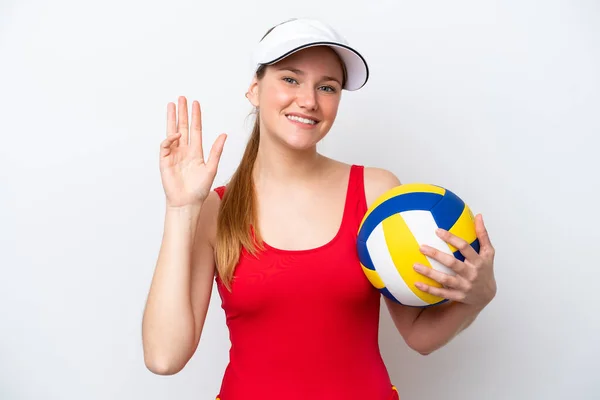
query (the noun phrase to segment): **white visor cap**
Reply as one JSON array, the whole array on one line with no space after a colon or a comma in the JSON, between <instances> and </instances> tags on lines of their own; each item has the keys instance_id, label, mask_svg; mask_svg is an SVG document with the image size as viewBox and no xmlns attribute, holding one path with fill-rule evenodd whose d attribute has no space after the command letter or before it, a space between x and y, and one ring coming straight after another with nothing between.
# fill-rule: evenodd
<instances>
[{"instance_id":1,"label":"white visor cap","mask_svg":"<svg viewBox=\"0 0 600 400\"><path fill-rule=\"evenodd\" d=\"M296 52L309 47L322 46L329 46L337 53L345 65L346 75L346 81L343 89L351 91L358 90L366 84L369 76L369 71L367 63L360 53L350 46L342 36L332 28L319 20L298 18L282 23L273 28L259 43L255 49L252 58L253 64L256 69L262 65L272 65Z\"/></svg>"}]
</instances>

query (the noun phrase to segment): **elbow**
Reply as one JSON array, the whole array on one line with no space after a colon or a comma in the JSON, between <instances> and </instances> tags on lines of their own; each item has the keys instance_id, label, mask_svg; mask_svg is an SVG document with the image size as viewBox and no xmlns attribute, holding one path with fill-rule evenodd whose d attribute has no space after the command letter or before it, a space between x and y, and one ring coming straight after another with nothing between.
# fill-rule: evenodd
<instances>
[{"instance_id":1,"label":"elbow","mask_svg":"<svg viewBox=\"0 0 600 400\"><path fill-rule=\"evenodd\" d=\"M438 347L435 347L432 343L428 343L423 341L417 342L419 341L410 341L406 343L409 347L409 348L421 355L424 356L430 355L438 349Z\"/></svg>"},{"instance_id":2,"label":"elbow","mask_svg":"<svg viewBox=\"0 0 600 400\"><path fill-rule=\"evenodd\" d=\"M176 363L167 359L155 358L145 357L144 362L147 369L151 372L157 375L166 376L175 375L183 369L183 366Z\"/></svg>"},{"instance_id":3,"label":"elbow","mask_svg":"<svg viewBox=\"0 0 600 400\"><path fill-rule=\"evenodd\" d=\"M432 348L422 347L415 347L411 346L412 350L413 350L423 356L427 356L433 353L436 349Z\"/></svg>"},{"instance_id":4,"label":"elbow","mask_svg":"<svg viewBox=\"0 0 600 400\"><path fill-rule=\"evenodd\" d=\"M178 357L174 354L170 354L163 352L150 351L149 349L144 349L144 364L149 371L157 375L167 376L174 375L181 371L184 367L187 361L184 357Z\"/></svg>"},{"instance_id":5,"label":"elbow","mask_svg":"<svg viewBox=\"0 0 600 400\"><path fill-rule=\"evenodd\" d=\"M174 375L181 371L191 358L193 352L191 347L184 338L165 337L159 337L147 333L142 335L142 348L144 365L152 374L167 376Z\"/></svg>"}]
</instances>

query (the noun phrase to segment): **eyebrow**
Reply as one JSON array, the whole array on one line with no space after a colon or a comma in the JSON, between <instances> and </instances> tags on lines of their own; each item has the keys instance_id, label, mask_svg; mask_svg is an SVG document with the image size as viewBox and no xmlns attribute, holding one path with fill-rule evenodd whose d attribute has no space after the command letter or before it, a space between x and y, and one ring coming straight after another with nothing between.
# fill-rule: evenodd
<instances>
[{"instance_id":1,"label":"eyebrow","mask_svg":"<svg viewBox=\"0 0 600 400\"><path fill-rule=\"evenodd\" d=\"M283 66L285 67L280 67L276 70L281 71L286 70L295 73L299 75L305 75L304 71L295 68L287 67ZM337 82L341 87L342 83L337 78L329 76L323 76L322 79L324 80Z\"/></svg>"}]
</instances>

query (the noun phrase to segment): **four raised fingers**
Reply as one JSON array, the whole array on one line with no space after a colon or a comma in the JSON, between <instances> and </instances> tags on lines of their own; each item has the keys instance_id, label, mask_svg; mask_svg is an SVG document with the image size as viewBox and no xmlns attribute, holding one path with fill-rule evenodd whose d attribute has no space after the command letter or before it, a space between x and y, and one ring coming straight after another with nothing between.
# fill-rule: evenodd
<instances>
[{"instance_id":1,"label":"four raised fingers","mask_svg":"<svg viewBox=\"0 0 600 400\"><path fill-rule=\"evenodd\" d=\"M193 101L192 107L191 130L188 124L187 99L183 96L179 96L177 107L173 102L168 103L167 112L167 138L161 144L161 158L170 154L172 149L182 144L185 145L189 144L193 152L197 154L204 160L202 141L202 119L200 105L198 101ZM216 169L220 160L226 138L226 134L221 134L215 141L211 149L207 163L210 163L210 167Z\"/></svg>"}]
</instances>

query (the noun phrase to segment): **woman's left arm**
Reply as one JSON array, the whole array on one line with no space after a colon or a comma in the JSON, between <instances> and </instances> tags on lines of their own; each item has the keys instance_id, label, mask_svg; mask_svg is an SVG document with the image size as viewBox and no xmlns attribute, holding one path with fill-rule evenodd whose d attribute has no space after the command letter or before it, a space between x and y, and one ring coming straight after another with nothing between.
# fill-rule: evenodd
<instances>
[{"instance_id":1,"label":"woman's left arm","mask_svg":"<svg viewBox=\"0 0 600 400\"><path fill-rule=\"evenodd\" d=\"M465 260L461 261L450 255L427 246L421 247L421 252L427 256L438 261L455 272L454 276L418 264L414 266L416 272L428 277L441 284L441 289L418 282L414 286L427 293L451 300L447 303L427 308L407 307L385 298L392 320L409 347L424 355L429 354L445 345L474 321L482 310L492 301L497 291L494 273L494 263L495 251L480 213L475 219L475 229L480 245L479 254L466 241L442 229L436 234L444 241L459 249ZM369 204L387 190L400 185L400 181L391 173L380 169L365 169L365 190Z\"/></svg>"},{"instance_id":2,"label":"woman's left arm","mask_svg":"<svg viewBox=\"0 0 600 400\"><path fill-rule=\"evenodd\" d=\"M475 226L480 245L479 254L464 240L446 231L438 232L440 238L456 247L465 257L465 261L460 261L452 255L444 253L430 247L424 246L421 250L423 254L438 261L454 271L456 275L452 276L418 264L414 267L417 272L432 279L441 284L442 288L433 287L419 282L415 284L418 289L439 297L449 299L448 303L423 309L413 319L410 327L404 335L409 346L424 355L433 352L446 344L473 322L479 314L494 298L497 290L493 267L495 251L490 240L481 215L476 215ZM387 301L389 311L398 327L397 319L406 319L406 307Z\"/></svg>"}]
</instances>

